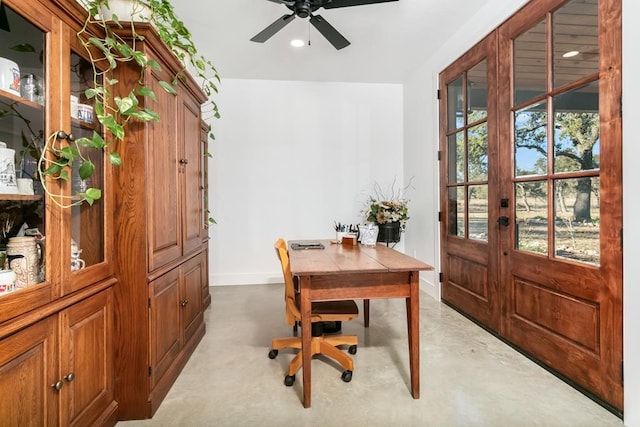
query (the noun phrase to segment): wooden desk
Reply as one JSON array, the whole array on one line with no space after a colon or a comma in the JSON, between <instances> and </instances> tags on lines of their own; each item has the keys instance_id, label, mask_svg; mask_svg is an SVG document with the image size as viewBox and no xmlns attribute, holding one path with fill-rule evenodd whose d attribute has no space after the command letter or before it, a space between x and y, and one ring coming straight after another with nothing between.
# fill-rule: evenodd
<instances>
[{"instance_id":1,"label":"wooden desk","mask_svg":"<svg viewBox=\"0 0 640 427\"><path fill-rule=\"evenodd\" d=\"M353 299L405 298L406 302L411 379L411 394L417 400L420 394L419 375L419 271L434 269L427 264L380 244L374 247L339 245L332 244L328 241L322 241L326 249L288 250L292 275L299 277L302 332L303 384L303 403L305 408L310 407L311 397L311 301Z\"/></svg>"}]
</instances>

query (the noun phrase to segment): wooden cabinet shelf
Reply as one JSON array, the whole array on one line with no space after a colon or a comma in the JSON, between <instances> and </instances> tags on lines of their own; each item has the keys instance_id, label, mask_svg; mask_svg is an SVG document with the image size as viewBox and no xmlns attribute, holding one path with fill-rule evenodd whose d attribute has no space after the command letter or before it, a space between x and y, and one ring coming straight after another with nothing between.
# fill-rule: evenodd
<instances>
[{"instance_id":1,"label":"wooden cabinet shelf","mask_svg":"<svg viewBox=\"0 0 640 427\"><path fill-rule=\"evenodd\" d=\"M0 194L0 207L3 202L41 202L43 199L43 195L34 195L12 194Z\"/></svg>"}]
</instances>

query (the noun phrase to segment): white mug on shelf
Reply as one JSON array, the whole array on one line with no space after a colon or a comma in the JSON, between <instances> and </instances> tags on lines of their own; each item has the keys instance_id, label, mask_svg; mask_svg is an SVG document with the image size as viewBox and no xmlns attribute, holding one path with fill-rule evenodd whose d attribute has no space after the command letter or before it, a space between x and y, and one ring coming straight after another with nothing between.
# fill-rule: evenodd
<instances>
[{"instance_id":1,"label":"white mug on shelf","mask_svg":"<svg viewBox=\"0 0 640 427\"><path fill-rule=\"evenodd\" d=\"M8 148L5 142L0 142L0 194L18 194L18 189L16 180L15 165L15 150Z\"/></svg>"},{"instance_id":2,"label":"white mug on shelf","mask_svg":"<svg viewBox=\"0 0 640 427\"><path fill-rule=\"evenodd\" d=\"M19 194L26 195L34 195L34 187L33 180L30 178L17 178L17 186Z\"/></svg>"}]
</instances>

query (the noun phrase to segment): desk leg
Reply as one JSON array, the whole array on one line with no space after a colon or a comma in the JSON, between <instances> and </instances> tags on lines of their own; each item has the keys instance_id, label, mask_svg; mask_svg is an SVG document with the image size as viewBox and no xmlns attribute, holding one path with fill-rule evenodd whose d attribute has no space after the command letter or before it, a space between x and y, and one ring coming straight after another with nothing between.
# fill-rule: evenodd
<instances>
[{"instance_id":1,"label":"desk leg","mask_svg":"<svg viewBox=\"0 0 640 427\"><path fill-rule=\"evenodd\" d=\"M311 319L311 307L310 292L311 278L307 276L300 277L300 304L301 318L302 340L302 351L303 395L303 404L305 408L309 408L311 401L311 338L312 334Z\"/></svg>"},{"instance_id":2,"label":"desk leg","mask_svg":"<svg viewBox=\"0 0 640 427\"><path fill-rule=\"evenodd\" d=\"M420 381L419 338L419 272L415 271L410 273L410 296L406 300L408 336L410 364L411 384L411 393L415 400L420 398Z\"/></svg>"}]
</instances>

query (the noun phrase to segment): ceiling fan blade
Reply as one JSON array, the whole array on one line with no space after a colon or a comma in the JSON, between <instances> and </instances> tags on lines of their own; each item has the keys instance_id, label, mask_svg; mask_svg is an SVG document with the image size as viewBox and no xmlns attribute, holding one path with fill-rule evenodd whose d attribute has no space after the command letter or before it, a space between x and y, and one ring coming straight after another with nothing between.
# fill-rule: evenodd
<instances>
[{"instance_id":1,"label":"ceiling fan blade","mask_svg":"<svg viewBox=\"0 0 640 427\"><path fill-rule=\"evenodd\" d=\"M350 45L350 42L344 37L332 26L323 18L319 15L312 15L310 19L311 24L338 50L339 50Z\"/></svg>"},{"instance_id":2,"label":"ceiling fan blade","mask_svg":"<svg viewBox=\"0 0 640 427\"><path fill-rule=\"evenodd\" d=\"M395 1L399 0L328 0L330 1L324 0L322 7L326 9L346 7L373 4L388 2Z\"/></svg>"},{"instance_id":3,"label":"ceiling fan blade","mask_svg":"<svg viewBox=\"0 0 640 427\"><path fill-rule=\"evenodd\" d=\"M284 15L263 30L252 38L249 40L256 42L263 43L266 41L283 28L288 24L295 18L295 13L290 15Z\"/></svg>"},{"instance_id":4,"label":"ceiling fan blade","mask_svg":"<svg viewBox=\"0 0 640 427\"><path fill-rule=\"evenodd\" d=\"M295 0L269 0L269 1L280 4L284 4L288 6L292 6L295 5Z\"/></svg>"}]
</instances>

